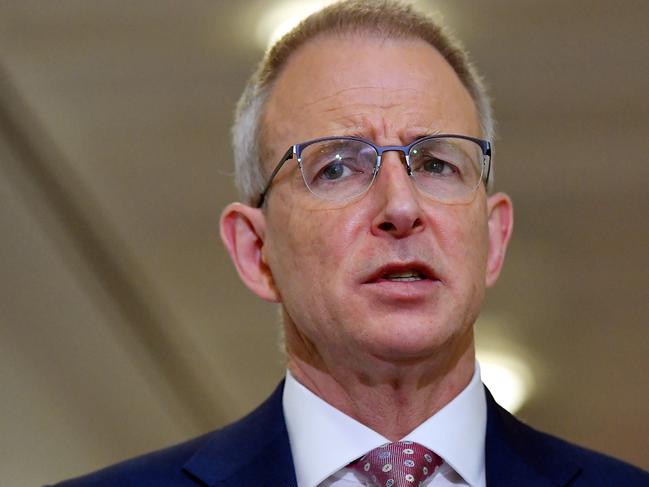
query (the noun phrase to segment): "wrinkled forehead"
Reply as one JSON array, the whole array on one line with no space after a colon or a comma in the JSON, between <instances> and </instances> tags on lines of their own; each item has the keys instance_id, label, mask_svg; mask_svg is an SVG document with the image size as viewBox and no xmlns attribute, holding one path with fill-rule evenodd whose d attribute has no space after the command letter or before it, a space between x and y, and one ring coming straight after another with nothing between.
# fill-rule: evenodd
<instances>
[{"instance_id":1,"label":"wrinkled forehead","mask_svg":"<svg viewBox=\"0 0 649 487\"><path fill-rule=\"evenodd\" d=\"M272 86L265 105L261 123L261 159L266 162L278 158L287 146L313 138L332 135L361 135L375 140L384 138L405 140L413 134L423 135L442 132L481 136L475 103L451 66L433 46L418 38L384 39L358 34L320 36L310 40L290 55Z\"/></svg>"}]
</instances>

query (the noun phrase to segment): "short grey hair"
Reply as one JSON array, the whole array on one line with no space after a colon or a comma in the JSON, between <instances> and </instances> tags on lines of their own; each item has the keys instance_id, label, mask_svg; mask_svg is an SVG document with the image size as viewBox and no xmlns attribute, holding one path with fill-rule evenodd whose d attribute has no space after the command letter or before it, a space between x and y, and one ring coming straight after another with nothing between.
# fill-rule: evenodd
<instances>
[{"instance_id":1,"label":"short grey hair","mask_svg":"<svg viewBox=\"0 0 649 487\"><path fill-rule=\"evenodd\" d=\"M242 202L254 206L266 182L261 156L264 152L262 145L262 122L265 104L276 80L289 57L309 40L325 35L362 34L383 39L421 39L434 47L451 66L473 99L479 118L483 137L491 141L494 136L495 126L490 99L482 79L470 60L467 52L457 40L439 23L432 18L415 10L412 6L392 0L346 0L331 5L309 16L290 32L280 39L265 55L247 84L237 106L232 132L235 166L235 183ZM490 175L489 186L493 179Z\"/></svg>"}]
</instances>

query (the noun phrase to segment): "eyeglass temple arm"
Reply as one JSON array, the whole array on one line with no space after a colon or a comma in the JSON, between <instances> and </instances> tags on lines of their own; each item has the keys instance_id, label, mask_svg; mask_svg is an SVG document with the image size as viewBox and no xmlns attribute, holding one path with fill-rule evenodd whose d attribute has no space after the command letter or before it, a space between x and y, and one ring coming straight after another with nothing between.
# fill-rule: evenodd
<instances>
[{"instance_id":1,"label":"eyeglass temple arm","mask_svg":"<svg viewBox=\"0 0 649 487\"><path fill-rule=\"evenodd\" d=\"M259 200L255 208L261 208L265 201L266 196L276 175L280 170L283 166L286 161L293 158L295 151L295 146L291 146L285 153L280 161L276 166L269 177L267 183L259 197Z\"/></svg>"},{"instance_id":2,"label":"eyeglass temple arm","mask_svg":"<svg viewBox=\"0 0 649 487\"><path fill-rule=\"evenodd\" d=\"M488 141L484 150L484 155L489 158L488 159L487 173L485 179L485 185L487 189L489 185L489 179L491 171L492 158L492 154L491 145Z\"/></svg>"}]
</instances>

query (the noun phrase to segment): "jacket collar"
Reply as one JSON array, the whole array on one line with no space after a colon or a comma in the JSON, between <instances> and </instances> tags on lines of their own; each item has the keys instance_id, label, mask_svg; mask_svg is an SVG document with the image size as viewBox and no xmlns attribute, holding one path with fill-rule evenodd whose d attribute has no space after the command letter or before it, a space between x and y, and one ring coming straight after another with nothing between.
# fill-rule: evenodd
<instances>
[{"instance_id":1,"label":"jacket collar","mask_svg":"<svg viewBox=\"0 0 649 487\"><path fill-rule=\"evenodd\" d=\"M543 433L537 431L521 422L497 404L489 391L485 388L487 400L487 428L485 450L486 448L486 472L487 486L510 487L519 487L523 484L527 487L566 487L579 475L581 468L564 455L558 448L558 441Z\"/></svg>"},{"instance_id":2,"label":"jacket collar","mask_svg":"<svg viewBox=\"0 0 649 487\"><path fill-rule=\"evenodd\" d=\"M221 487L239 485L297 487L289 442L282 410L282 401L283 381L268 399L257 409L241 420L214 433L212 437L185 465L183 470L210 487Z\"/></svg>"}]
</instances>

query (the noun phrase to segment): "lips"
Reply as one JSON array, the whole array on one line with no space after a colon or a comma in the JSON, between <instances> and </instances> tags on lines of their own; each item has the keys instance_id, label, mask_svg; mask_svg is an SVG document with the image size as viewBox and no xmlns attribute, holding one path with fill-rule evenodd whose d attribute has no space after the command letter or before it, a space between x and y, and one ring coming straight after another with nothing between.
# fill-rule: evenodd
<instances>
[{"instance_id":1,"label":"lips","mask_svg":"<svg viewBox=\"0 0 649 487\"><path fill-rule=\"evenodd\" d=\"M409 263L395 263L386 265L381 267L371 274L365 281L365 283L393 282L398 283L406 283L410 282L438 280L433 270L426 264L418 262L411 262Z\"/></svg>"}]
</instances>

